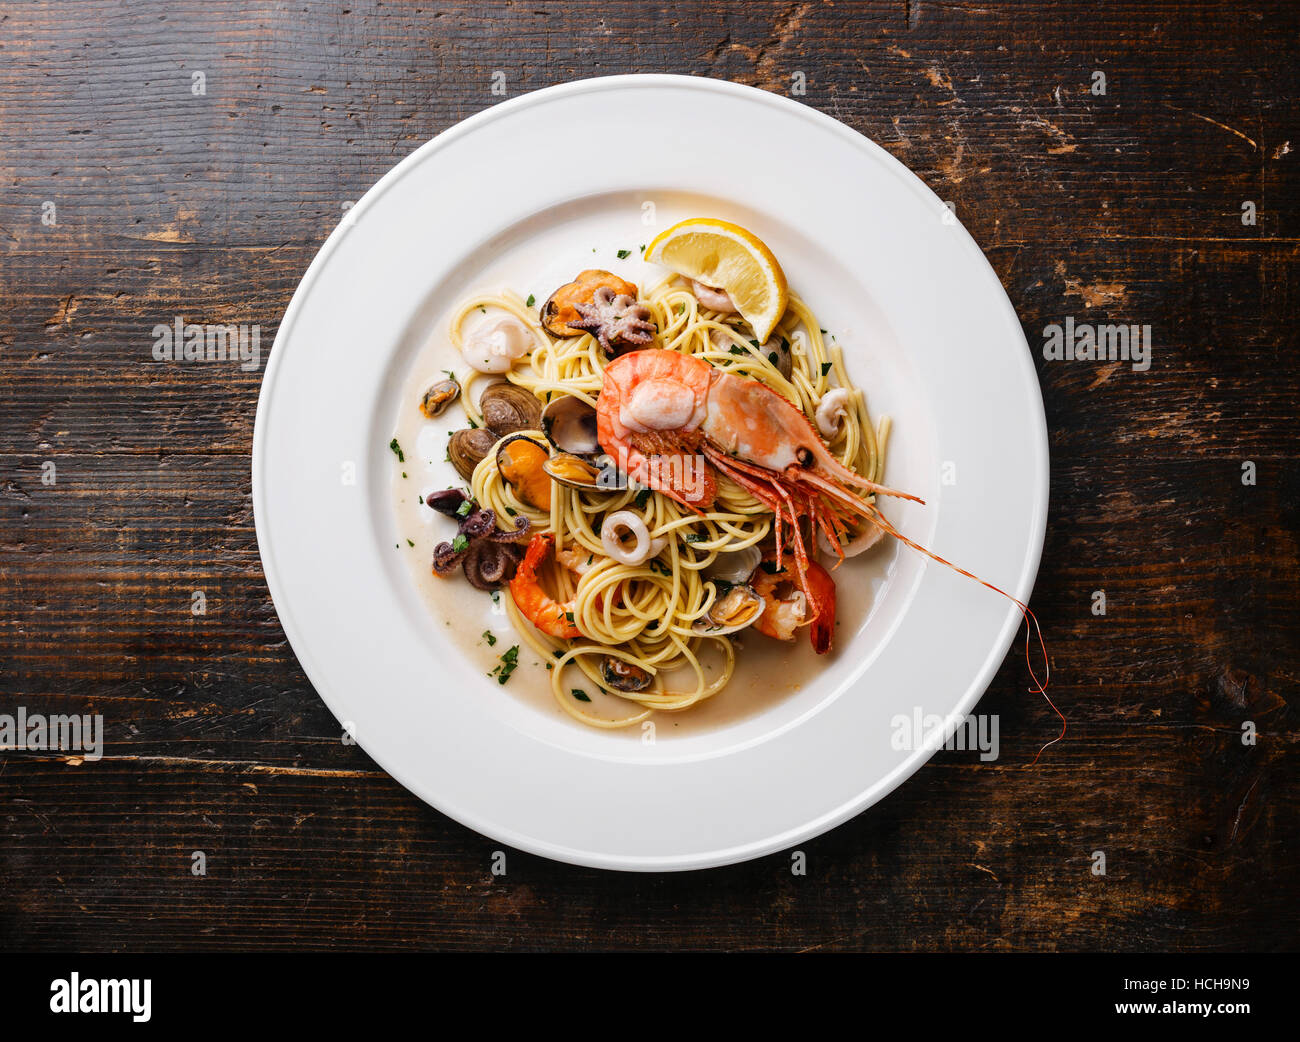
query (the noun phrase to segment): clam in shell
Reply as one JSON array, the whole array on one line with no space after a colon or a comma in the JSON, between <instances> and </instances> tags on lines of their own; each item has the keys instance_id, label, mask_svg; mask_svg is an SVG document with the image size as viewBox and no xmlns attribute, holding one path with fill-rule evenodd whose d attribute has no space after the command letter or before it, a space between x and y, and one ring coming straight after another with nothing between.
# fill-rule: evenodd
<instances>
[{"instance_id":1,"label":"clam in shell","mask_svg":"<svg viewBox=\"0 0 1300 1042\"><path fill-rule=\"evenodd\" d=\"M718 636L736 632L754 623L763 614L764 602L757 592L747 585L735 585L719 596L706 614L692 625L692 631L702 635Z\"/></svg>"},{"instance_id":2,"label":"clam in shell","mask_svg":"<svg viewBox=\"0 0 1300 1042\"><path fill-rule=\"evenodd\" d=\"M579 397L565 394L554 398L543 407L540 414L540 428L554 447L561 452L584 456L594 455L602 452L597 437L597 421L595 408Z\"/></svg>"},{"instance_id":3,"label":"clam in shell","mask_svg":"<svg viewBox=\"0 0 1300 1042\"><path fill-rule=\"evenodd\" d=\"M471 481L476 465L492 451L498 437L486 428L459 429L451 435L447 451L448 457L459 475L467 482Z\"/></svg>"},{"instance_id":4,"label":"clam in shell","mask_svg":"<svg viewBox=\"0 0 1300 1042\"><path fill-rule=\"evenodd\" d=\"M459 397L461 389L460 384L455 379L448 379L434 384L426 390L421 400L420 407L423 414L430 419L438 416L453 402Z\"/></svg>"},{"instance_id":5,"label":"clam in shell","mask_svg":"<svg viewBox=\"0 0 1300 1042\"><path fill-rule=\"evenodd\" d=\"M479 407L483 417L484 425L499 437L521 431L538 429L542 414L541 403L531 391L510 382L499 382L486 387L480 396Z\"/></svg>"},{"instance_id":6,"label":"clam in shell","mask_svg":"<svg viewBox=\"0 0 1300 1042\"><path fill-rule=\"evenodd\" d=\"M601 659L600 667L603 684L610 690L618 692L631 693L643 691L649 687L653 679L652 675L646 670L622 659L611 655L607 655Z\"/></svg>"}]
</instances>

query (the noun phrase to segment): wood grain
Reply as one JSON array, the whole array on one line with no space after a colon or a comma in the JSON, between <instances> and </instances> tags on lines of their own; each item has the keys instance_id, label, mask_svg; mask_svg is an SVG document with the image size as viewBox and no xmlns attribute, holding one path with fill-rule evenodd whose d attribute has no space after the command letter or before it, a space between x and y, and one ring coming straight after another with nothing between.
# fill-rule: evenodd
<instances>
[{"instance_id":1,"label":"wood grain","mask_svg":"<svg viewBox=\"0 0 1300 1042\"><path fill-rule=\"evenodd\" d=\"M10 5L0 25L0 711L104 713L105 759L77 764L61 754L0 753L0 946L10 950L343 949L465 948L1246 950L1294 948L1297 929L1297 652L1300 648L1300 367L1295 361L1300 206L1294 4L673 3L214 4L90 1ZM297 280L350 201L429 136L494 103L492 73L504 73L508 96L582 76L654 70L720 77L787 94L802 72L806 102L872 137L950 201L1000 276L1035 350L1053 321L1150 323L1155 343L1152 369L1037 360L1054 454L1050 525L1034 606L1052 639L1054 695L1071 720L1070 736L1027 769L1055 717L1026 692L1025 664L1013 651L980 706L1001 717L1002 759L943 752L888 800L804 848L809 874L792 876L788 853L713 872L640 877L570 868L512 851L504 878L489 872L495 845L423 806L349 744L297 665L264 586L252 524L248 461L260 369L161 366L150 358L153 325L174 320L261 325L263 361ZM189 873L193 850L207 852L207 877ZM192 591L205 591L208 615L190 615ZM1090 612L1097 589L1106 590L1107 615ZM1259 728L1256 746L1240 741L1246 720ZM1256 485L1242 485L1242 462L1256 464Z\"/></svg>"}]
</instances>

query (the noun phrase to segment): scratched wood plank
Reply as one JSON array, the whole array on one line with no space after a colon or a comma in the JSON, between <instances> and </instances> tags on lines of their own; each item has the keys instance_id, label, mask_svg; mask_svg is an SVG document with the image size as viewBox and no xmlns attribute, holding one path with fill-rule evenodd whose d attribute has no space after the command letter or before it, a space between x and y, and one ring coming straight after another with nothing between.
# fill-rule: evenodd
<instances>
[{"instance_id":1,"label":"scratched wood plank","mask_svg":"<svg viewBox=\"0 0 1300 1042\"><path fill-rule=\"evenodd\" d=\"M19 949L462 948L1239 950L1295 947L1297 648L1300 644L1300 485L1294 324L1300 220L1293 4L1052 5L744 3L379 6L89 2L14 6L0 17L0 711L103 712L106 758L96 764L36 753L0 755L0 946ZM1013 650L981 705L1001 720L1001 760L945 751L886 802L806 847L808 876L792 876L786 853L717 872L637 877L572 869L511 851L504 879L488 872L495 845L421 805L341 737L288 648L259 572L247 463L260 369L160 366L149 357L153 325L174 320L260 324L264 359L296 281L349 202L427 137L494 103L493 73L503 74L507 96L577 77L635 70L709 74L788 94L801 73L805 102L868 134L952 203L1004 283L1035 353L1052 432L1052 518L1033 604L1053 642L1054 694L1071 719L1071 737L1025 768L1056 726ZM1155 344L1151 371L1041 359L1042 328L1064 320L1150 323ZM209 855L207 877L189 873L193 851ZM207 596L208 615L190 615L194 590ZM1095 850L1107 854L1107 876L1091 874ZM1106 616L1090 611L1096 589L1107 594ZM1258 745L1242 745L1244 722L1258 727Z\"/></svg>"}]
</instances>

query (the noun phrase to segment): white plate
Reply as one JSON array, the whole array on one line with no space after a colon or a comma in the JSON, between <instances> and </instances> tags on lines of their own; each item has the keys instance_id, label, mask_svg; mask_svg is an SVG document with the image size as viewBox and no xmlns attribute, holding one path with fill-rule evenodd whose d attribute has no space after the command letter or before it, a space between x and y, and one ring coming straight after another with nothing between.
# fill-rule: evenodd
<instances>
[{"instance_id":1,"label":"white plate","mask_svg":"<svg viewBox=\"0 0 1300 1042\"><path fill-rule=\"evenodd\" d=\"M1012 603L902 548L867 617L846 620L835 637L840 650L815 683L728 723L661 735L654 744L587 729L506 693L441 633L411 581L391 503L389 447L399 396L446 306L513 257L547 256L600 233L601 264L610 241L641 243L685 213L730 216L755 229L775 249L793 286L841 338L851 375L897 423L886 478L928 500L892 513L908 536L1026 600L1033 585L1045 528L1049 471L1045 419L1034 368L1016 315L979 248L923 183L873 143L819 112L761 90L689 76L621 76L570 83L513 99L468 119L418 149L368 191L314 259L284 317L265 372L253 442L253 494L261 558L282 624L307 675L330 708L381 767L429 804L497 841L562 861L625 870L684 870L732 863L792 846L853 816L897 787L927 759L935 744L898 749L896 717L939 716L949 734L985 691L1022 620Z\"/></svg>"}]
</instances>

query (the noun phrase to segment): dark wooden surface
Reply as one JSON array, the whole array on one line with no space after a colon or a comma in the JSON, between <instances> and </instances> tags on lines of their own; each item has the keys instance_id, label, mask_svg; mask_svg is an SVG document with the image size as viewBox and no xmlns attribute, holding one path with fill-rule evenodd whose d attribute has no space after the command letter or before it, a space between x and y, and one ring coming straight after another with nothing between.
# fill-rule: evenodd
<instances>
[{"instance_id":1,"label":"dark wooden surface","mask_svg":"<svg viewBox=\"0 0 1300 1042\"><path fill-rule=\"evenodd\" d=\"M1294 948L1297 929L1297 636L1300 626L1297 313L1300 302L1296 13L1294 4L671 3L468 4L108 2L6 4L0 19L0 711L104 713L106 756L94 764L36 752L0 753L0 947L17 950L535 948L1232 950ZM510 851L506 877L490 874L493 843L428 809L348 745L286 645L260 571L250 503L249 454L260 372L153 364L151 327L161 321L260 323L265 351L297 281L349 202L422 141L493 103L491 74L503 71L509 96L582 76L640 70L713 75L788 93L796 70L807 76L806 102L871 136L950 201L998 271L1036 352L1048 321L1149 323L1156 346L1151 371L1037 360L1053 451L1050 527L1034 604L1052 643L1054 694L1072 722L1069 738L1025 769L1054 724L1013 651L980 707L1001 717L1002 757L995 765L944 752L882 804L805 847L808 875L792 876L788 853L719 871L643 877L576 869ZM191 591L206 590L208 615L191 616ZM207 877L190 874L193 850L207 852ZM1242 721L1257 724L1258 745L1241 744ZM1089 611L1095 589L1109 599L1104 618ZM1108 78L1105 97L1088 92L1098 69ZM1091 874L1095 850L1106 852L1107 875ZM57 484L41 484L43 462L57 464ZM1257 485L1240 481L1245 460L1257 464Z\"/></svg>"}]
</instances>

